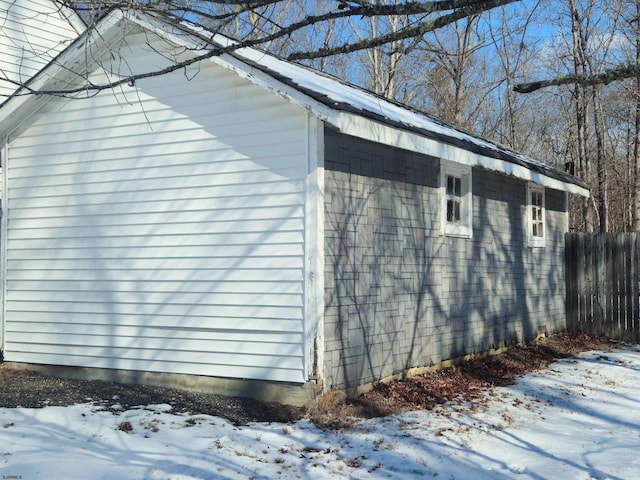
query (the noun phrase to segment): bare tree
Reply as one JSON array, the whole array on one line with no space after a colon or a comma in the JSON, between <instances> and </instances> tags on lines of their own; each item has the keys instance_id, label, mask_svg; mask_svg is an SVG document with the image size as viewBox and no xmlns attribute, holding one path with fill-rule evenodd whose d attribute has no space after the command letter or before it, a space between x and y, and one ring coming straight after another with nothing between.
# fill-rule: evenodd
<instances>
[{"instance_id":1,"label":"bare tree","mask_svg":"<svg viewBox=\"0 0 640 480\"><path fill-rule=\"evenodd\" d=\"M471 16L457 24L446 32L435 32L431 40L425 40L422 49L435 67L429 76L430 86L433 92L431 100L434 104L436 115L445 120L458 125L472 127L474 115L472 104L474 96L471 91L476 87L480 87L479 82L470 81L472 71L479 61L476 53L483 45L483 41L477 36L476 29L478 21L478 16Z\"/></svg>"},{"instance_id":2,"label":"bare tree","mask_svg":"<svg viewBox=\"0 0 640 480\"><path fill-rule=\"evenodd\" d=\"M539 11L540 2L536 2L525 12L517 12L503 7L487 14L485 21L491 44L489 50L492 60L492 68L489 74L494 81L491 95L494 101L486 102L488 107L483 133L518 151L535 151L539 155L540 151L538 126L542 124L549 108L542 107L545 101L542 97L533 98L529 96L519 95L512 91L518 78L522 78L531 68L535 68L534 40L529 38L530 27ZM537 106L535 115L531 115L532 104Z\"/></svg>"},{"instance_id":3,"label":"bare tree","mask_svg":"<svg viewBox=\"0 0 640 480\"><path fill-rule=\"evenodd\" d=\"M400 73L402 59L417 45L417 39L401 40L392 40L389 44L378 46L364 50L364 59L359 60L367 74L367 78L364 83L367 88L380 95L394 100L396 92L396 80ZM361 21L356 22L350 19L350 24L356 36L362 41L380 36L384 33L392 34L406 27L407 18L393 15L386 17L372 16L365 22L364 29Z\"/></svg>"},{"instance_id":4,"label":"bare tree","mask_svg":"<svg viewBox=\"0 0 640 480\"><path fill-rule=\"evenodd\" d=\"M223 47L213 41L202 47L191 58L184 58L169 67L160 70L131 75L103 84L91 84L86 78L83 85L73 88L42 92L34 92L25 84L19 94L47 94L72 95L82 93L87 94L182 69L205 59L247 46L266 47L272 42L289 42L293 46L303 46L293 40L310 32L314 26L339 22L358 21L371 18L396 18L398 28L389 31L385 30L365 38L341 35L325 37L325 44L305 45L310 48L289 48L286 56L289 60L306 61L379 47L408 39L418 38L469 17L518 0L450 0L381 2L330 0L315 3L318 11L310 13L305 12L298 19L282 13L291 0L93 0L82 2L67 0L53 0L61 6L71 7L84 14L89 22L89 32L94 27L95 21L112 8L125 8L131 11L157 13L168 12L181 17L197 25L205 26L215 32L237 34L237 42Z\"/></svg>"},{"instance_id":5,"label":"bare tree","mask_svg":"<svg viewBox=\"0 0 640 480\"><path fill-rule=\"evenodd\" d=\"M633 150L631 172L633 177L632 202L632 219L634 231L640 231L640 77L636 76L634 80L634 86L632 94L634 98L635 111L634 120ZM627 25L631 26L631 34L630 43L635 44L635 67L640 70L640 0L633 0L630 2L630 13L626 19Z\"/></svg>"},{"instance_id":6,"label":"bare tree","mask_svg":"<svg viewBox=\"0 0 640 480\"><path fill-rule=\"evenodd\" d=\"M70 6L83 13L91 22L112 8L126 8L132 10L151 12L169 12L234 35L240 41L230 49L246 46L265 46L278 39L285 41L310 32L314 26L330 23L343 22L380 19L391 19L401 27L389 30L384 29L364 38L357 36L335 36L321 46L299 49L291 49L287 55L289 60L311 60L370 49L409 39L418 38L459 21L520 0L433 0L429 1L409 0L378 1L354 0L329 0L314 3L315 11L307 13L297 18L279 16L292 0L92 0L84 2L69 0L53 0L61 5ZM600 71L584 73L566 72L554 78L516 84L513 91L524 93L551 86L578 84L585 86L603 84L640 76L640 68L632 62L606 68ZM208 56L220 55L219 49L212 46Z\"/></svg>"},{"instance_id":7,"label":"bare tree","mask_svg":"<svg viewBox=\"0 0 640 480\"><path fill-rule=\"evenodd\" d=\"M588 105L584 85L580 83L576 83L573 87L573 95L575 106L575 117L577 160L577 173L586 179L590 179L590 165L587 154L587 127ZM587 66L584 56L586 52L586 40L581 18L577 8L575 0L569 0L568 4L571 23L571 45L573 69L575 77L586 76L586 70ZM582 211L583 221L589 230L593 228L591 204L588 199L582 200Z\"/></svg>"}]
</instances>

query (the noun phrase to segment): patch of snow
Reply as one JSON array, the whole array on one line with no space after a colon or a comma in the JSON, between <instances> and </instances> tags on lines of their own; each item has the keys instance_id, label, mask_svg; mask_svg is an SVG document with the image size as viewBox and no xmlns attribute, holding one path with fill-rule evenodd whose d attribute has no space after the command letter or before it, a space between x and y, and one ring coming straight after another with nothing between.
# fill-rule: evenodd
<instances>
[{"instance_id":1,"label":"patch of snow","mask_svg":"<svg viewBox=\"0 0 640 480\"><path fill-rule=\"evenodd\" d=\"M291 424L261 423L238 427L221 418L204 415L172 415L170 405L149 405L115 413L87 404L64 407L0 409L0 474L3 478L38 479L198 479L231 478L407 479L422 478L463 479L640 479L640 346L611 352L588 352L576 359L566 359L553 364L550 369L528 375L509 388L499 388L478 403L443 405L432 411L418 411L357 422L354 428L335 432L321 430L306 420Z\"/></svg>"}]
</instances>

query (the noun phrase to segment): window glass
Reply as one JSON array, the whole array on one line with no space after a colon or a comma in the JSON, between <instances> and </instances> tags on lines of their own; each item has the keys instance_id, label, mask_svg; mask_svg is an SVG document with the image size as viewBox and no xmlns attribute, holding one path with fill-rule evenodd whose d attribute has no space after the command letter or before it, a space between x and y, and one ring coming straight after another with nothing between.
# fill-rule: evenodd
<instances>
[{"instance_id":1,"label":"window glass","mask_svg":"<svg viewBox=\"0 0 640 480\"><path fill-rule=\"evenodd\" d=\"M461 201L462 203L461 186L462 182L460 177L456 177L448 174L447 179L447 212L446 217L448 222L457 224L461 224Z\"/></svg>"}]
</instances>

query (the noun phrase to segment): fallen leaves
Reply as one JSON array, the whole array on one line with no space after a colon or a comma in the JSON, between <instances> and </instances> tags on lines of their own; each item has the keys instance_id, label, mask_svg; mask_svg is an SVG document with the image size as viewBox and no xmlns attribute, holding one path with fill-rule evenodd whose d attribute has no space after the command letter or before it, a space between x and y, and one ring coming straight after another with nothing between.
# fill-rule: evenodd
<instances>
[{"instance_id":1,"label":"fallen leaves","mask_svg":"<svg viewBox=\"0 0 640 480\"><path fill-rule=\"evenodd\" d=\"M518 345L501 354L472 359L458 365L395 381L377 383L371 391L354 399L347 399L332 391L326 398L322 415L311 416L313 421L323 426L333 428L349 427L355 417L376 417L404 411L421 409L430 410L444 403L455 401L479 402L493 391L494 387L510 385L519 377L529 372L546 368L557 359L570 357L587 350L607 350L612 348L612 344L605 338L580 333L562 332L526 345ZM510 419L504 419L509 423Z\"/></svg>"}]
</instances>

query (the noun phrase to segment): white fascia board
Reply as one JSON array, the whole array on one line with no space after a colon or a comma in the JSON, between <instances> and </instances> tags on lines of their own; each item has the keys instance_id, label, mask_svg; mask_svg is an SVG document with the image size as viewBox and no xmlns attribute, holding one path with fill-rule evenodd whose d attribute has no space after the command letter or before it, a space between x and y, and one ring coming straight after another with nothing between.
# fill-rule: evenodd
<instances>
[{"instance_id":1,"label":"white fascia board","mask_svg":"<svg viewBox=\"0 0 640 480\"><path fill-rule=\"evenodd\" d=\"M73 9L67 6L63 5L56 5L62 15L69 23L79 36L87 29L87 26L78 13Z\"/></svg>"},{"instance_id":2,"label":"white fascia board","mask_svg":"<svg viewBox=\"0 0 640 480\"><path fill-rule=\"evenodd\" d=\"M202 48L202 39L189 34L167 23L140 12L134 11L128 13L127 20L165 39L171 43L193 50L197 53L203 54L207 51ZM167 29L171 27L172 32Z\"/></svg>"}]
</instances>

